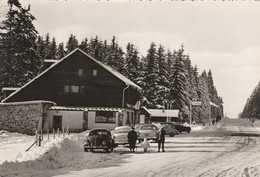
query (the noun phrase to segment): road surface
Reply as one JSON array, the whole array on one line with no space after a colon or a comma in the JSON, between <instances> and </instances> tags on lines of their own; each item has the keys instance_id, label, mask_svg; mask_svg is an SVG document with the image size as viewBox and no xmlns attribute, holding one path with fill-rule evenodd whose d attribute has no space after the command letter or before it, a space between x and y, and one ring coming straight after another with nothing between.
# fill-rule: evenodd
<instances>
[{"instance_id":1,"label":"road surface","mask_svg":"<svg viewBox=\"0 0 260 177\"><path fill-rule=\"evenodd\" d=\"M148 153L143 153L142 149L138 148L136 153L132 153L123 163L109 167L101 168L86 169L81 171L72 171L61 176L88 176L92 177L109 176L177 176L197 177L220 176L235 176L233 177L242 176L260 176L260 130L245 120L240 120L224 119L219 127L211 128L201 131L194 131L189 134L182 134L175 137L166 137L165 148L166 152L157 152L157 143L152 143ZM116 149L113 153L117 153L121 151L125 151L124 147Z\"/></svg>"}]
</instances>

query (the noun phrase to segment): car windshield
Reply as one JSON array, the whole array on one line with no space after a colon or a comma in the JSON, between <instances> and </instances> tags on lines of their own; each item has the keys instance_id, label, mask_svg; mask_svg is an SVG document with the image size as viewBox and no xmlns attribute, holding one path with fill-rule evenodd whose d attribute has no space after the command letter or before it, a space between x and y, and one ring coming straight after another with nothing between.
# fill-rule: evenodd
<instances>
[{"instance_id":1,"label":"car windshield","mask_svg":"<svg viewBox=\"0 0 260 177\"><path fill-rule=\"evenodd\" d=\"M105 131L94 131L89 133L91 134L89 135L109 135L109 132Z\"/></svg>"},{"instance_id":2,"label":"car windshield","mask_svg":"<svg viewBox=\"0 0 260 177\"><path fill-rule=\"evenodd\" d=\"M130 128L122 128L115 130L115 133L127 133L132 129Z\"/></svg>"},{"instance_id":3,"label":"car windshield","mask_svg":"<svg viewBox=\"0 0 260 177\"><path fill-rule=\"evenodd\" d=\"M156 130L158 129L154 126L143 126L142 125L141 130Z\"/></svg>"}]
</instances>

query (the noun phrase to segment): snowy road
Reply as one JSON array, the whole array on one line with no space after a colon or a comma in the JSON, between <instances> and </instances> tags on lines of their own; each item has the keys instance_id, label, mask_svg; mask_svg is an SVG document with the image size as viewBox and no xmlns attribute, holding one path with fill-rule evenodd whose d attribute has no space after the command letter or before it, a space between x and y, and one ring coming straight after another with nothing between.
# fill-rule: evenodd
<instances>
[{"instance_id":1,"label":"snowy road","mask_svg":"<svg viewBox=\"0 0 260 177\"><path fill-rule=\"evenodd\" d=\"M222 128L215 130L195 131L190 134L185 134L179 135L173 138L167 137L166 138L165 148L166 152L157 153L157 144L151 142L151 147L148 154L144 154L140 148L137 153L133 153L129 158L125 159L125 163L115 166L103 168L98 168L88 169L81 171L74 171L61 176L145 176L185 176L189 177L196 176L246 176L260 176L260 131L244 120L227 120L222 121L224 122ZM119 148L114 153L124 150Z\"/></svg>"}]
</instances>

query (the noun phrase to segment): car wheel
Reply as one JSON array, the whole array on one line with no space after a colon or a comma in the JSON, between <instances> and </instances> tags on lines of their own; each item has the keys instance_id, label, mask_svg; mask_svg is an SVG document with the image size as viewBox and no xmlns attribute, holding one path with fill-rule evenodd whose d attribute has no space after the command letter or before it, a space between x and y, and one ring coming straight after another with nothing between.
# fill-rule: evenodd
<instances>
[{"instance_id":1,"label":"car wheel","mask_svg":"<svg viewBox=\"0 0 260 177\"><path fill-rule=\"evenodd\" d=\"M87 152L90 150L88 148L84 148L84 151Z\"/></svg>"},{"instance_id":2,"label":"car wheel","mask_svg":"<svg viewBox=\"0 0 260 177\"><path fill-rule=\"evenodd\" d=\"M171 132L169 135L170 137L174 137L175 135L175 134Z\"/></svg>"},{"instance_id":3,"label":"car wheel","mask_svg":"<svg viewBox=\"0 0 260 177\"><path fill-rule=\"evenodd\" d=\"M190 130L186 132L189 133L190 133L190 131Z\"/></svg>"}]
</instances>

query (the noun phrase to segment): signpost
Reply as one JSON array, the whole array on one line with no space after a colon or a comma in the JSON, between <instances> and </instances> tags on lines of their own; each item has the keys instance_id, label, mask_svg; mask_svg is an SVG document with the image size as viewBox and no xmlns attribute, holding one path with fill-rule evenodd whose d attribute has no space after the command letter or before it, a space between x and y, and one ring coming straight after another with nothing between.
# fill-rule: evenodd
<instances>
[{"instance_id":1,"label":"signpost","mask_svg":"<svg viewBox=\"0 0 260 177\"><path fill-rule=\"evenodd\" d=\"M192 100L191 102L190 100L190 124L191 126L192 116L192 106L201 106L201 101Z\"/></svg>"}]
</instances>

